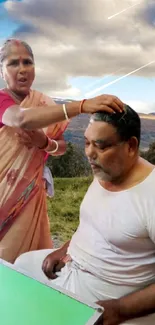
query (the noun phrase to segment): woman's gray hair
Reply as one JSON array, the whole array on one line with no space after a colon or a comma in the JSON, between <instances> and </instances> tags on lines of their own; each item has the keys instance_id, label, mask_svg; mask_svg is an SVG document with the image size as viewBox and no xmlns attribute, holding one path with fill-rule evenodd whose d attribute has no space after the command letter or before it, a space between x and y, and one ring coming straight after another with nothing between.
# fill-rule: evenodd
<instances>
[{"instance_id":1,"label":"woman's gray hair","mask_svg":"<svg viewBox=\"0 0 155 325\"><path fill-rule=\"evenodd\" d=\"M15 39L11 38L13 39L8 39L5 41L0 49L0 66L2 67L3 62L7 57L9 49L10 46L13 45L21 45L19 44L23 45L28 52L32 59L34 60L34 57L33 52L30 46L24 41L18 40L19 39Z\"/></svg>"}]
</instances>

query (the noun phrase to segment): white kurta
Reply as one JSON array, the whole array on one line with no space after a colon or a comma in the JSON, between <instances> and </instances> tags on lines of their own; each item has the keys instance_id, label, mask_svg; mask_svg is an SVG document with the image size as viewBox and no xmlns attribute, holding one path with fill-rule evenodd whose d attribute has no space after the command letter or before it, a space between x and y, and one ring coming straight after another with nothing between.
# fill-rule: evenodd
<instances>
[{"instance_id":1,"label":"white kurta","mask_svg":"<svg viewBox=\"0 0 155 325\"><path fill-rule=\"evenodd\" d=\"M88 190L81 205L80 212L80 223L78 229L72 238L68 251L74 261L67 264L60 273L58 278L52 282L92 302L99 300L103 300L113 298L117 298L135 291L148 285L155 282L155 208L154 210L155 194L154 188L155 180L155 169L142 183L141 183L128 190L117 192L111 192L106 190L100 186L99 182L95 179ZM45 276L41 270L41 266L44 258L49 254L49 251L42 251L28 253L18 258L15 264L24 269L41 280L50 282ZM126 323L135 325L144 324L149 321L150 325L155 325L155 314L150 316L128 322Z\"/></svg>"}]
</instances>

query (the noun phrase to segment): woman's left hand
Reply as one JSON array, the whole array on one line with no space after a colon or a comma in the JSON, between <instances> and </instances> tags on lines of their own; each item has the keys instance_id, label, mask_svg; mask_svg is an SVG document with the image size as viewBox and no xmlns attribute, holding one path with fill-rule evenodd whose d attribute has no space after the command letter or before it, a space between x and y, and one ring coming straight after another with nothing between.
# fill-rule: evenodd
<instances>
[{"instance_id":1,"label":"woman's left hand","mask_svg":"<svg viewBox=\"0 0 155 325\"><path fill-rule=\"evenodd\" d=\"M40 148L40 149L45 147L46 146L47 138L44 132L41 130L28 131L24 130L19 130L16 134L17 137L20 143L26 146L27 146L28 149L30 149L34 147Z\"/></svg>"}]
</instances>

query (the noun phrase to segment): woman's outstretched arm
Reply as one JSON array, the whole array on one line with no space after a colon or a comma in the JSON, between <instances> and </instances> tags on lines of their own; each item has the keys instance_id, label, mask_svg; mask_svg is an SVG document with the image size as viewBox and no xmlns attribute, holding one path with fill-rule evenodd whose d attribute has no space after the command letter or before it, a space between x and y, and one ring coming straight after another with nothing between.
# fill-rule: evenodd
<instances>
[{"instance_id":1,"label":"woman's outstretched arm","mask_svg":"<svg viewBox=\"0 0 155 325\"><path fill-rule=\"evenodd\" d=\"M51 124L59 122L65 120L68 115L69 119L78 115L81 113L80 107L81 101L75 101L66 104L64 109L62 104L54 104L50 106L37 107L31 108L23 108L17 105L14 105L7 108L2 117L2 123L8 126L14 127L18 127L29 130L40 129L45 127ZM123 111L123 104L117 97L110 95L102 95L91 99L89 99L84 102L82 109L82 113L90 114L99 111L103 111L111 113L114 112L119 112Z\"/></svg>"}]
</instances>

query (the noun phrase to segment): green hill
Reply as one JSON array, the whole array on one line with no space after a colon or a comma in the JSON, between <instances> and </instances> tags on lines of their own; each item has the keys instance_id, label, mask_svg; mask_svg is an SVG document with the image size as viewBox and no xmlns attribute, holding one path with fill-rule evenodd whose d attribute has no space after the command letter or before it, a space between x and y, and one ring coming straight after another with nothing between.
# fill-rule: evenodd
<instances>
[{"instance_id":1,"label":"green hill","mask_svg":"<svg viewBox=\"0 0 155 325\"><path fill-rule=\"evenodd\" d=\"M48 212L50 223L51 234L54 239L58 238L60 242L64 242L70 239L73 234L77 228L79 220L79 208L83 198L91 182L91 178L80 177L82 178L54 178L55 188L55 195L53 199L48 199Z\"/></svg>"}]
</instances>

